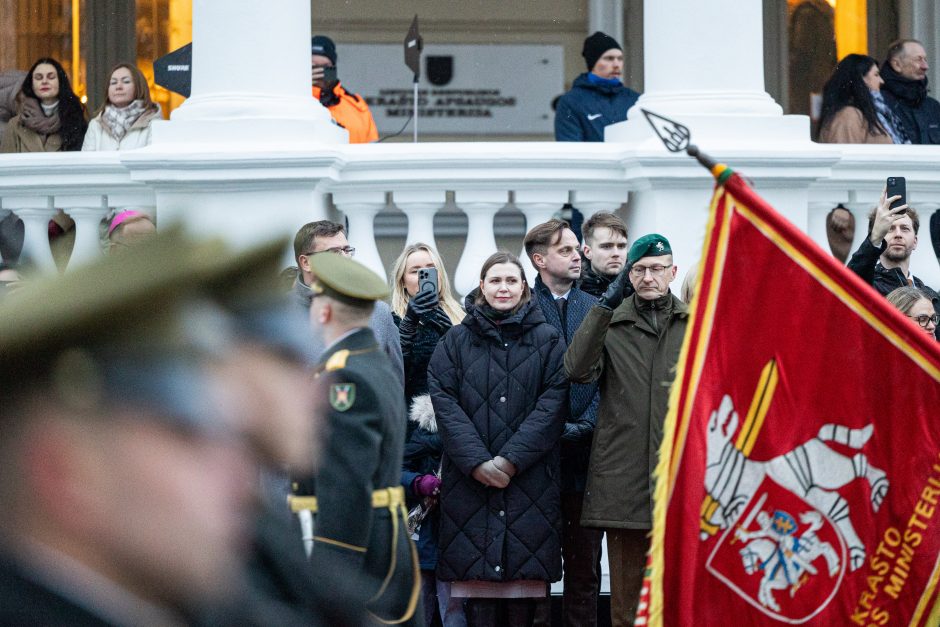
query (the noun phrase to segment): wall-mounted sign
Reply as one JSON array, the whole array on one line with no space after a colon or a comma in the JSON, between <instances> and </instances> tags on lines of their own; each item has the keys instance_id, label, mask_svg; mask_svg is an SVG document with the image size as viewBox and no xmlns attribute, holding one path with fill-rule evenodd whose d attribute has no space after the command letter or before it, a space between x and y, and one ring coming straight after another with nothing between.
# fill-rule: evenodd
<instances>
[{"instance_id":1,"label":"wall-mounted sign","mask_svg":"<svg viewBox=\"0 0 940 627\"><path fill-rule=\"evenodd\" d=\"M563 92L563 47L559 45L439 45L425 44L422 56L418 106L420 135L471 135L552 134L554 119L550 101ZM413 112L413 74L403 62L401 44L338 44L338 75L345 88L361 95L368 102L380 134L384 136L399 131Z\"/></svg>"}]
</instances>

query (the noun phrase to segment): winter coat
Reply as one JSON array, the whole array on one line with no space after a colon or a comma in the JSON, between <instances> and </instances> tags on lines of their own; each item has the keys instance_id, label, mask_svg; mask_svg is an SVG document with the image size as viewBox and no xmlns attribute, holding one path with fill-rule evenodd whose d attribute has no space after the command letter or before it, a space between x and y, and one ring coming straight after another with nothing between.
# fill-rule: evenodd
<instances>
[{"instance_id":1,"label":"winter coat","mask_svg":"<svg viewBox=\"0 0 940 627\"><path fill-rule=\"evenodd\" d=\"M890 135L882 130L878 133L872 133L860 109L850 106L845 106L839 110L829 119L820 131L819 142L824 143L851 144L892 144L893 140Z\"/></svg>"},{"instance_id":2,"label":"winter coat","mask_svg":"<svg viewBox=\"0 0 940 627\"><path fill-rule=\"evenodd\" d=\"M420 323L416 324L416 335L408 349L402 349L402 354L404 365L406 407L410 408L413 399L428 394L427 367L433 353L443 334L433 326ZM394 322L400 330L402 319L396 313L392 312ZM417 423L413 421L410 424L409 435Z\"/></svg>"},{"instance_id":3,"label":"winter coat","mask_svg":"<svg viewBox=\"0 0 940 627\"><path fill-rule=\"evenodd\" d=\"M905 78L892 69L889 63L885 63L881 70L881 75L885 82L882 92L886 102L899 116L912 143L917 144L940 144L940 102L927 95L927 79L918 81Z\"/></svg>"},{"instance_id":4,"label":"winter coat","mask_svg":"<svg viewBox=\"0 0 940 627\"><path fill-rule=\"evenodd\" d=\"M614 277L607 276L596 273L590 265L590 261L584 258L582 262L584 269L580 280L577 287L582 291L596 298L600 298L606 291ZM630 296L635 292L631 283L627 282L624 285L624 292L625 298Z\"/></svg>"},{"instance_id":5,"label":"winter coat","mask_svg":"<svg viewBox=\"0 0 940 627\"><path fill-rule=\"evenodd\" d=\"M17 113L17 97L27 73L19 70L12 70L8 71L0 72L0 140L8 123Z\"/></svg>"},{"instance_id":6,"label":"winter coat","mask_svg":"<svg viewBox=\"0 0 940 627\"><path fill-rule=\"evenodd\" d=\"M334 121L340 126L346 129L349 134L349 143L367 143L376 141L378 137L378 132L371 112L365 100L357 94L346 91L339 82L327 98L321 97L321 88L314 86L312 90L313 97L319 99L323 105L327 107Z\"/></svg>"},{"instance_id":7,"label":"winter coat","mask_svg":"<svg viewBox=\"0 0 940 627\"><path fill-rule=\"evenodd\" d=\"M555 141L573 141L604 142L604 127L626 120L628 111L638 100L639 94L626 86L594 84L589 81L587 72L576 77L571 89L558 100L555 119Z\"/></svg>"},{"instance_id":8,"label":"winter coat","mask_svg":"<svg viewBox=\"0 0 940 627\"><path fill-rule=\"evenodd\" d=\"M656 466L669 393L688 318L688 307L671 293L661 299L663 320L657 334L637 308L647 304L634 295L627 299L614 311L598 306L592 308L573 339L565 357L565 368L571 382L600 382L600 404L591 455L581 521L584 526L606 528L651 529L653 471Z\"/></svg>"},{"instance_id":9,"label":"winter coat","mask_svg":"<svg viewBox=\"0 0 940 627\"><path fill-rule=\"evenodd\" d=\"M22 153L45 152L55 152L62 151L62 137L58 132L47 136L42 135L20 123L20 116L18 115L10 120L5 129L0 144L0 153Z\"/></svg>"},{"instance_id":10,"label":"winter coat","mask_svg":"<svg viewBox=\"0 0 940 627\"><path fill-rule=\"evenodd\" d=\"M538 305L531 301L499 325L488 319L472 302L473 293L467 298L467 317L444 336L434 353L429 368L429 386L443 445L443 462L438 577L446 581L481 580L499 582L519 580L557 581L561 575L560 535L561 524L559 464L559 441L564 429L568 386L563 370L564 340L545 320ZM518 471L504 490L485 486L471 477L474 468L498 456L505 457Z\"/></svg>"},{"instance_id":11,"label":"winter coat","mask_svg":"<svg viewBox=\"0 0 940 627\"><path fill-rule=\"evenodd\" d=\"M430 396L426 394L413 398L408 418L415 426L405 446L402 473L402 484L405 489L409 510L419 504L423 497L415 494L412 488L414 482L419 476L436 473L441 467L442 445ZM440 519L440 508L437 504L430 511L421 524L416 543L418 552L421 570L435 570L438 560L438 542Z\"/></svg>"},{"instance_id":12,"label":"winter coat","mask_svg":"<svg viewBox=\"0 0 940 627\"><path fill-rule=\"evenodd\" d=\"M93 118L89 123L82 147L82 151L105 151L128 150L149 145L151 140L151 122L155 119L159 119L159 109L145 112L134 122L121 140L117 140L105 130L100 120L101 114Z\"/></svg>"},{"instance_id":13,"label":"winter coat","mask_svg":"<svg viewBox=\"0 0 940 627\"><path fill-rule=\"evenodd\" d=\"M599 401L598 389L596 383L570 385L568 411L561 443L561 470L562 492L584 492L593 433L595 428ZM537 275L533 295L541 306L542 312L547 321L561 333L566 340L573 338L582 321L596 302L595 298L576 288L572 288L567 295L566 324L564 330L554 296L546 285L542 282L541 277Z\"/></svg>"}]
</instances>

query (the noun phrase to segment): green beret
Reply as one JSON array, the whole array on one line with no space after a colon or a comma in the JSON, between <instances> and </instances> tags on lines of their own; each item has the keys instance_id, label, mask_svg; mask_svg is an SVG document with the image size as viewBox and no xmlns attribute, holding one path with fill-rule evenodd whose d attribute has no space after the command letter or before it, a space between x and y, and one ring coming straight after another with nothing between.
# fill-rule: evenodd
<instances>
[{"instance_id":1,"label":"green beret","mask_svg":"<svg viewBox=\"0 0 940 627\"><path fill-rule=\"evenodd\" d=\"M311 284L311 290L316 294L324 294L343 302L355 305L367 305L388 295L387 285L376 273L352 259L340 254L323 252L310 257L310 265L314 278Z\"/></svg>"},{"instance_id":2,"label":"green beret","mask_svg":"<svg viewBox=\"0 0 940 627\"><path fill-rule=\"evenodd\" d=\"M672 254L672 249L667 239L661 235L655 233L646 235L636 240L629 250L628 257L628 263L632 264L645 257L652 256L659 256L668 254Z\"/></svg>"}]
</instances>

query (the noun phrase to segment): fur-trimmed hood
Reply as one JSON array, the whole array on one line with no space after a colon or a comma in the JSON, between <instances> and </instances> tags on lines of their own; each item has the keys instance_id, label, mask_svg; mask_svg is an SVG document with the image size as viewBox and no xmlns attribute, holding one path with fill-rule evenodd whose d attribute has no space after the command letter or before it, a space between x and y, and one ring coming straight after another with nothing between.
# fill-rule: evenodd
<instances>
[{"instance_id":1,"label":"fur-trimmed hood","mask_svg":"<svg viewBox=\"0 0 940 627\"><path fill-rule=\"evenodd\" d=\"M431 433L437 433L438 429L430 394L424 394L413 397L409 411L409 420L415 423L421 428Z\"/></svg>"}]
</instances>

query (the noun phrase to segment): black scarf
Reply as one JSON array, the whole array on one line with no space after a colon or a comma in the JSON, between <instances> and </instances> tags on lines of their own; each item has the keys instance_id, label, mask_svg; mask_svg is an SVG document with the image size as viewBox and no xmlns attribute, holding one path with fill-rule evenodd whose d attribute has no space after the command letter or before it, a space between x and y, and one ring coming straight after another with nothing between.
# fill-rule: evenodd
<instances>
[{"instance_id":1,"label":"black scarf","mask_svg":"<svg viewBox=\"0 0 940 627\"><path fill-rule=\"evenodd\" d=\"M885 63L881 69L881 75L885 82L884 88L890 92L899 100L912 107L916 108L920 106L927 96L928 91L926 78L919 80L914 80L903 77L892 68L889 63Z\"/></svg>"}]
</instances>

